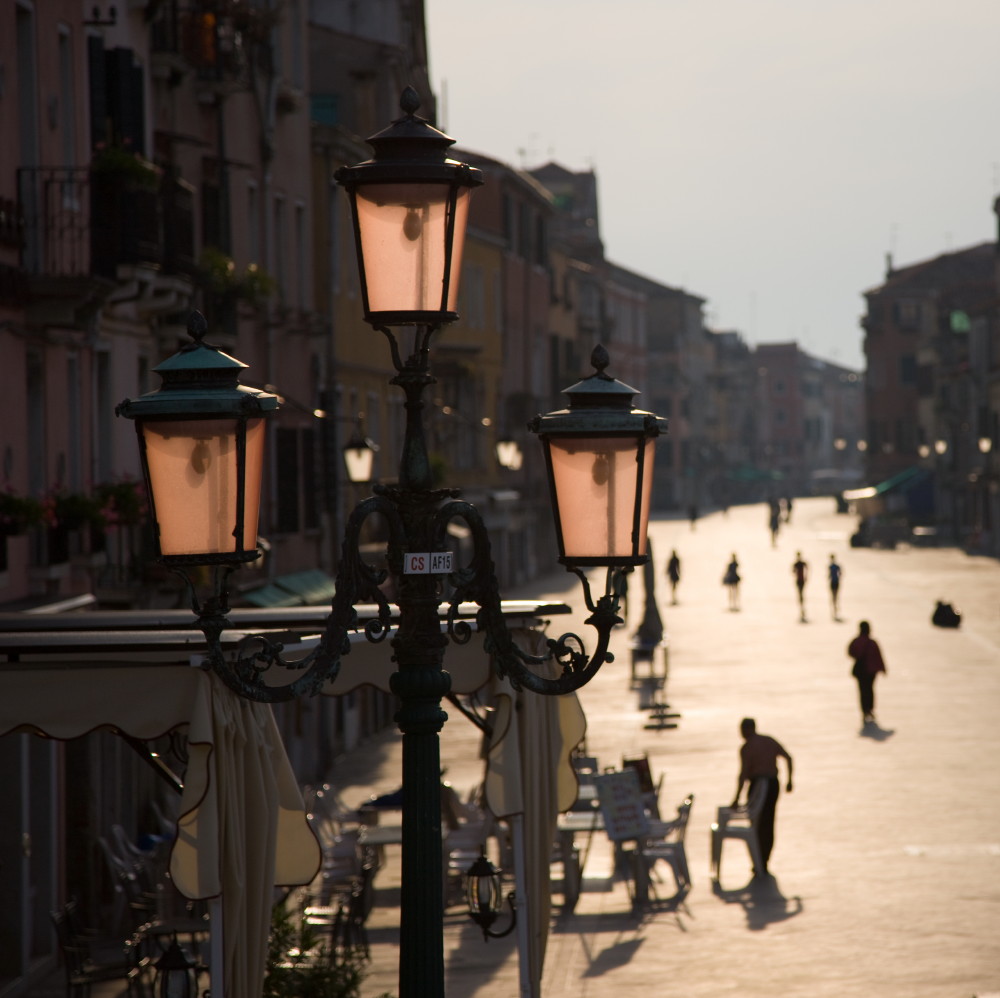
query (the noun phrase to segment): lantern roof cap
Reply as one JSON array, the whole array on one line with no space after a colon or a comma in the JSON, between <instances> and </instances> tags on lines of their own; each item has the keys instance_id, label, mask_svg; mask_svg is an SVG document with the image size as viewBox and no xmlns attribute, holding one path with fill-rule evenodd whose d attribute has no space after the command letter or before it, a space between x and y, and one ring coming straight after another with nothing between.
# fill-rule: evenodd
<instances>
[{"instance_id":1,"label":"lantern roof cap","mask_svg":"<svg viewBox=\"0 0 1000 998\"><path fill-rule=\"evenodd\" d=\"M188 332L193 340L154 369L162 378L162 387L134 399L125 399L116 409L117 414L134 419L195 419L203 417L255 417L277 410L278 397L265 391L239 384L240 373L249 366L203 340L208 328L204 315L194 310L189 317Z\"/></svg>"},{"instance_id":2,"label":"lantern roof cap","mask_svg":"<svg viewBox=\"0 0 1000 998\"><path fill-rule=\"evenodd\" d=\"M543 434L564 433L575 435L629 434L642 433L647 436L656 436L666 431L667 420L650 412L633 408L632 401L638 391L608 374L605 370L610 361L608 351L599 343L594 349L590 359L596 372L563 390L569 401L569 408L534 417L529 424L530 431Z\"/></svg>"},{"instance_id":3,"label":"lantern roof cap","mask_svg":"<svg viewBox=\"0 0 1000 998\"><path fill-rule=\"evenodd\" d=\"M456 141L432 125L416 112L422 102L415 89L408 85L400 97L400 108L405 114L366 140L374 150L373 158L357 165L341 167L336 173L336 180L347 188L360 183L400 183L455 182L467 188L483 184L482 172L464 163L448 158L447 151Z\"/></svg>"},{"instance_id":4,"label":"lantern roof cap","mask_svg":"<svg viewBox=\"0 0 1000 998\"><path fill-rule=\"evenodd\" d=\"M605 369L611 361L607 349L598 343L592 352L590 361L596 372L562 391L570 399L570 408L575 408L596 405L615 405L621 407L630 407L632 398L640 392L606 373Z\"/></svg>"}]
</instances>

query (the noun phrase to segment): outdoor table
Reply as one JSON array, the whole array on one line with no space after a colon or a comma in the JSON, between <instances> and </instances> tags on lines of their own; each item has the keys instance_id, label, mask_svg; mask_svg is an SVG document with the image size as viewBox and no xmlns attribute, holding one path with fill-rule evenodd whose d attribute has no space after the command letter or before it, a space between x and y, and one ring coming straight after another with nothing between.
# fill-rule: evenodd
<instances>
[{"instance_id":1,"label":"outdoor table","mask_svg":"<svg viewBox=\"0 0 1000 998\"><path fill-rule=\"evenodd\" d=\"M387 845L402 843L402 825L375 825L373 826L362 826L359 833L359 842L363 846L381 847Z\"/></svg>"}]
</instances>

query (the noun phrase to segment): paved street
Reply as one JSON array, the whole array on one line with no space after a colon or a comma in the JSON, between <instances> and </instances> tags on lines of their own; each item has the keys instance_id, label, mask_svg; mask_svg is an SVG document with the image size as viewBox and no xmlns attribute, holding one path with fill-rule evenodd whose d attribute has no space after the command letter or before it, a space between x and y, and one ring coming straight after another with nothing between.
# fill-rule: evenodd
<instances>
[{"instance_id":1,"label":"paved street","mask_svg":"<svg viewBox=\"0 0 1000 998\"><path fill-rule=\"evenodd\" d=\"M617 659L580 693L588 716L587 748L606 766L619 766L623 755L650 754L654 776L665 773L661 804L666 817L688 792L696 795L687 841L693 888L679 906L657 905L633 915L625 883L612 880L609 849L602 834L587 845L586 883L573 915L555 915L542 990L545 998L606 998L647 994L747 998L1000 998L1000 564L949 549L864 550L848 547L855 518L835 515L830 499L799 501L773 549L762 505L701 518L693 532L685 520L661 520L652 524L658 601L670 641L669 700L682 716L676 729L651 732L628 678L627 640L642 618L642 575L631 586L628 627L616 633ZM709 874L709 828L717 805L729 802L735 789L740 719L746 714L781 741L795 759L795 791L780 798L771 880L752 883L746 849L737 841L725 845L721 885L714 890ZM446 915L448 998L513 998L519 993L514 936L486 943L458 905ZM387 847L387 865L377 874L377 906L368 925L373 957L364 997L398 993L398 847ZM334 778L351 804L399 786L400 738L390 732L339 761ZM861 618L870 620L889 670L876 684L876 726L863 730L846 647ZM454 710L441 739L447 775L462 793L482 779L478 731ZM537 590L507 596L579 601L573 577L562 572ZM721 579L733 551L742 565L742 610L730 613ZM825 566L832 552L844 567L840 622L831 619ZM958 632L933 628L928 620L938 598L952 601L965 615ZM800 622L791 566L799 550L812 569L806 590L807 623ZM678 606L671 606L663 568L673 546L683 560ZM581 617L554 619L553 629L586 632ZM672 879L665 869L660 895L672 894Z\"/></svg>"},{"instance_id":2,"label":"paved street","mask_svg":"<svg viewBox=\"0 0 1000 998\"><path fill-rule=\"evenodd\" d=\"M650 754L654 776L665 773L661 804L666 815L688 792L696 795L687 842L694 887L680 906L658 905L641 916L633 915L624 883L611 881L607 843L594 838L586 862L586 888L573 915L557 916L550 938L543 992L547 998L650 994L809 998L971 998L1000 990L1000 564L951 549L852 550L847 542L855 518L835 515L832 499L798 500L773 549L763 505L704 516L693 531L686 521L664 519L651 524L659 603L670 641L669 700L682 719L674 730L651 731L628 680L627 639L643 615L641 574L632 582L628 624L615 638L618 659L581 692L588 719L587 748L606 766L619 766L622 755ZM726 844L721 885L714 890L709 874L709 827L717 807L735 792L740 718L754 715L760 730L778 738L795 758L795 791L780 798L771 881L750 884L749 860L741 842ZM457 906L446 919L449 998L511 998L519 992L513 936L486 944ZM370 923L374 959L364 995L396 992L398 897L391 849L388 866L378 874L378 906ZM881 645L889 673L876 684L876 724L863 731L846 646L864 617ZM353 773L347 801L399 785L398 738L381 738L375 760L345 759L337 774ZM449 778L463 791L480 779L477 731L453 711L441 743ZM730 612L720 578L733 551L741 563L742 610ZM543 590L505 595L578 601L571 575L551 576ZM950 600L965 616L959 632L933 628L928 620L938 598ZM841 621L832 620L825 568L831 552L842 563ZM800 622L791 566L799 550L812 569L806 588L807 622ZM673 546L683 560L678 606L671 606L663 568ZM660 895L672 894L671 874L665 870Z\"/></svg>"}]
</instances>

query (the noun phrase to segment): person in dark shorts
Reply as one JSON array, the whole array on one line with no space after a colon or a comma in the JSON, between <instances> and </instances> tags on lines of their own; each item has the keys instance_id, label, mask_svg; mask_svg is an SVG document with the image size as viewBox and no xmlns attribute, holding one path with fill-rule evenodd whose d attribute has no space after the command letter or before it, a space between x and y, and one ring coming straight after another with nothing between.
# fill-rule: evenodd
<instances>
[{"instance_id":1,"label":"person in dark shorts","mask_svg":"<svg viewBox=\"0 0 1000 998\"><path fill-rule=\"evenodd\" d=\"M757 832L763 869L754 869L755 875L760 876L768 874L768 864L774 841L774 825L776 808L780 787L777 761L779 757L784 758L787 766L786 792L791 793L793 788L792 778L793 764L792 757L776 739L757 732L754 718L743 718L740 728L744 743L740 750L740 770L737 790L732 805L737 808L744 785L748 786L748 799L756 792L764 792L765 798L764 805L757 823Z\"/></svg>"}]
</instances>

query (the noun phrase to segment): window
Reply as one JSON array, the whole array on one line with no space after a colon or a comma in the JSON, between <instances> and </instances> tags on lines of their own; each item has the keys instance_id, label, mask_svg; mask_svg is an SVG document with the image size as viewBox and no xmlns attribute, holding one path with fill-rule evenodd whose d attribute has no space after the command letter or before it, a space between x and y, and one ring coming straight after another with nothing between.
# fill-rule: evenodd
<instances>
[{"instance_id":1,"label":"window","mask_svg":"<svg viewBox=\"0 0 1000 998\"><path fill-rule=\"evenodd\" d=\"M508 194L503 194L502 201L503 233L508 249L512 250L515 248L517 233L516 216L511 198Z\"/></svg>"},{"instance_id":2,"label":"window","mask_svg":"<svg viewBox=\"0 0 1000 998\"><path fill-rule=\"evenodd\" d=\"M111 128L110 141L145 155L145 120L144 73L131 48L117 47L105 52L107 114Z\"/></svg>"},{"instance_id":3,"label":"window","mask_svg":"<svg viewBox=\"0 0 1000 998\"><path fill-rule=\"evenodd\" d=\"M909 420L897 419L894 426L895 449L897 453L905 454L914 453L916 449L913 430Z\"/></svg>"},{"instance_id":4,"label":"window","mask_svg":"<svg viewBox=\"0 0 1000 998\"><path fill-rule=\"evenodd\" d=\"M293 533L299 530L300 523L299 506L299 468L298 429L278 427L276 431L275 464L275 472L277 488L275 522L275 530L280 533Z\"/></svg>"},{"instance_id":5,"label":"window","mask_svg":"<svg viewBox=\"0 0 1000 998\"><path fill-rule=\"evenodd\" d=\"M261 261L261 248L259 206L258 188L256 183L251 181L247 187L247 222L249 262L260 265Z\"/></svg>"},{"instance_id":6,"label":"window","mask_svg":"<svg viewBox=\"0 0 1000 998\"><path fill-rule=\"evenodd\" d=\"M278 194L274 200L274 231L273 235L274 247L274 263L275 271L274 275L278 290L278 295L282 305L287 304L287 259L288 253L286 223L286 205L284 196Z\"/></svg>"},{"instance_id":7,"label":"window","mask_svg":"<svg viewBox=\"0 0 1000 998\"><path fill-rule=\"evenodd\" d=\"M303 459L302 488L304 529L313 530L320 526L320 517L319 500L323 477L317 472L321 466L317 443L317 434L313 426L301 430L301 438Z\"/></svg>"},{"instance_id":8,"label":"window","mask_svg":"<svg viewBox=\"0 0 1000 998\"><path fill-rule=\"evenodd\" d=\"M899 358L899 379L901 385L909 386L913 386L917 384L917 365L915 355L904 355Z\"/></svg>"},{"instance_id":9,"label":"window","mask_svg":"<svg viewBox=\"0 0 1000 998\"><path fill-rule=\"evenodd\" d=\"M894 304L894 317L899 328L903 330L915 330L919 327L921 309L918 301L902 299Z\"/></svg>"},{"instance_id":10,"label":"window","mask_svg":"<svg viewBox=\"0 0 1000 998\"><path fill-rule=\"evenodd\" d=\"M486 308L485 295L485 285L483 269L480 265L470 264L464 267L461 295L463 300L462 309L462 319L465 326L470 329L481 330L485 327Z\"/></svg>"},{"instance_id":11,"label":"window","mask_svg":"<svg viewBox=\"0 0 1000 998\"><path fill-rule=\"evenodd\" d=\"M67 446L68 462L66 478L66 484L73 491L79 490L83 483L83 473L81 458L83 448L82 423L81 419L70 419L67 426ZM82 383L79 358L76 351L70 351L66 360L66 396L68 411L76 413L81 412Z\"/></svg>"},{"instance_id":12,"label":"window","mask_svg":"<svg viewBox=\"0 0 1000 998\"><path fill-rule=\"evenodd\" d=\"M548 261L547 232L545 219L540 212L536 217L535 250L535 263L539 266L543 267L547 265Z\"/></svg>"},{"instance_id":13,"label":"window","mask_svg":"<svg viewBox=\"0 0 1000 998\"><path fill-rule=\"evenodd\" d=\"M215 247L229 254L231 244L230 235L226 221L226 213L220 175L220 164L215 157L202 157L201 211L202 239L203 245Z\"/></svg>"},{"instance_id":14,"label":"window","mask_svg":"<svg viewBox=\"0 0 1000 998\"><path fill-rule=\"evenodd\" d=\"M62 162L69 167L76 163L76 106L73 68L73 55L71 37L68 27L60 25L58 42L59 84L58 127L61 135L62 151Z\"/></svg>"},{"instance_id":15,"label":"window","mask_svg":"<svg viewBox=\"0 0 1000 998\"><path fill-rule=\"evenodd\" d=\"M306 280L308 271L307 262L305 222L305 208L303 203L299 202L295 206L294 228L295 248L295 276L296 306L301 311L305 311L307 307L306 292Z\"/></svg>"},{"instance_id":16,"label":"window","mask_svg":"<svg viewBox=\"0 0 1000 998\"><path fill-rule=\"evenodd\" d=\"M107 350L100 350L95 354L96 368L96 404L91 445L94 449L96 460L96 477L98 481L107 481L113 478L114 466L111 442L116 438L116 428L113 424L114 420L114 407L117 401L113 395L112 384L111 353ZM146 381L139 384L148 385L148 364L147 366Z\"/></svg>"}]
</instances>

